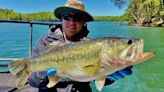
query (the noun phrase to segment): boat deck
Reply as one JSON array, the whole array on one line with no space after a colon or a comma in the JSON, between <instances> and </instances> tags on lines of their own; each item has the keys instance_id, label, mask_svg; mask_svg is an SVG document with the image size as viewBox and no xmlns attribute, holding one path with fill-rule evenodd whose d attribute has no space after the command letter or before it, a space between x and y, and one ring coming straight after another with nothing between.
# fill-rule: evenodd
<instances>
[{"instance_id":1,"label":"boat deck","mask_svg":"<svg viewBox=\"0 0 164 92\"><path fill-rule=\"evenodd\" d=\"M27 84L27 85L24 86L26 87L22 87L24 88L18 90L14 90L16 87L16 83L15 78L12 74L8 73L0 73L0 92L38 92L38 89L36 88L34 88Z\"/></svg>"}]
</instances>

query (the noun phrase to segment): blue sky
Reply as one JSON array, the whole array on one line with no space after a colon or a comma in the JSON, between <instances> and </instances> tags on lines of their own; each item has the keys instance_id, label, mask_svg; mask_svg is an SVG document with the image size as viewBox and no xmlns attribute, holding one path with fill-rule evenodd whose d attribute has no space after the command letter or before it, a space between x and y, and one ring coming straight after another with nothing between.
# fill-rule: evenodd
<instances>
[{"instance_id":1,"label":"blue sky","mask_svg":"<svg viewBox=\"0 0 164 92\"><path fill-rule=\"evenodd\" d=\"M17 12L22 13L34 13L42 11L48 11L53 12L54 9L59 6L64 5L67 0L0 0L0 8L7 9L5 8L12 9ZM120 9L114 6L114 4L110 1L112 0L81 0L85 5L86 11L88 11L91 15L96 16L104 16L102 15L109 16L115 16L113 15L117 16L122 15L125 11L127 9L123 8L125 9Z\"/></svg>"}]
</instances>

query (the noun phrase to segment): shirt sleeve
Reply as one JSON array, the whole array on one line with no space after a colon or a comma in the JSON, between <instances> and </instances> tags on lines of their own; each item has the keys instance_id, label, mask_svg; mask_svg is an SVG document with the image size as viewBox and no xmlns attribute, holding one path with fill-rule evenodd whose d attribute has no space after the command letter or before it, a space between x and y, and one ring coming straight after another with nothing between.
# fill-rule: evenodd
<instances>
[{"instance_id":1,"label":"shirt sleeve","mask_svg":"<svg viewBox=\"0 0 164 92\"><path fill-rule=\"evenodd\" d=\"M45 49L46 46L55 41L64 41L64 38L62 33L60 29L59 28L57 29L53 32L51 32L46 36L42 36L37 44L33 50L32 57L37 57L41 56L41 52Z\"/></svg>"},{"instance_id":2,"label":"shirt sleeve","mask_svg":"<svg viewBox=\"0 0 164 92\"><path fill-rule=\"evenodd\" d=\"M33 50L32 57L38 57L42 54L41 53L48 44L52 42L52 41L47 38L48 37L42 36L44 37L41 37L39 41Z\"/></svg>"}]
</instances>

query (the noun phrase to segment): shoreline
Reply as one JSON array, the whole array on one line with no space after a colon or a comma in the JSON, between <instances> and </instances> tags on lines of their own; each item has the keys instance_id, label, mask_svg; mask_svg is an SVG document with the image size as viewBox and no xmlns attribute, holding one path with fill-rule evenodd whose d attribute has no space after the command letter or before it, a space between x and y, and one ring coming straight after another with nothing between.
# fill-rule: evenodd
<instances>
[{"instance_id":1,"label":"shoreline","mask_svg":"<svg viewBox=\"0 0 164 92\"><path fill-rule=\"evenodd\" d=\"M121 25L124 25L125 24L129 26L133 26L146 27L158 27L159 28L164 27L164 23L162 24L160 25L162 26L159 26L151 24L143 24L145 25L141 24L137 24L133 23L134 24L129 24L128 21L124 21L110 20L95 20L91 22L117 22ZM0 23L2 23L6 21L8 22L12 21L21 22L30 22L28 23L33 22L37 22L40 23L38 22L43 23L54 23L52 22L60 23L60 20L50 20L38 21L32 20L34 21L19 20L1 20L0 18Z\"/></svg>"}]
</instances>

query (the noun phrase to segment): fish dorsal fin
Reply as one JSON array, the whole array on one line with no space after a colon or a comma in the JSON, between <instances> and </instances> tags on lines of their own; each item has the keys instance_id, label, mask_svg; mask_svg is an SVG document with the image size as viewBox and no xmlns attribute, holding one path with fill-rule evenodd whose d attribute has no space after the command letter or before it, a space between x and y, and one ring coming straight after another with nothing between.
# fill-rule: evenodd
<instances>
[{"instance_id":1,"label":"fish dorsal fin","mask_svg":"<svg viewBox=\"0 0 164 92\"><path fill-rule=\"evenodd\" d=\"M49 88L50 88L56 85L62 78L56 75L54 76L49 77L49 82L47 86Z\"/></svg>"},{"instance_id":2,"label":"fish dorsal fin","mask_svg":"<svg viewBox=\"0 0 164 92\"><path fill-rule=\"evenodd\" d=\"M45 47L45 48L41 53L41 55L44 55L54 50L55 49L60 47L61 46L65 45L67 44L63 41L55 41L51 43Z\"/></svg>"},{"instance_id":3,"label":"fish dorsal fin","mask_svg":"<svg viewBox=\"0 0 164 92\"><path fill-rule=\"evenodd\" d=\"M95 83L97 90L101 91L103 88L106 80L106 76L103 76L99 78L100 79L95 80Z\"/></svg>"}]
</instances>

